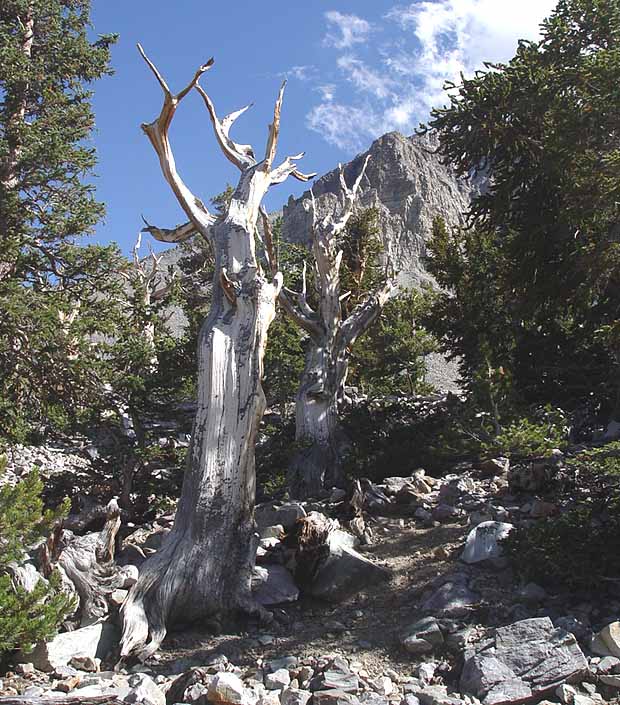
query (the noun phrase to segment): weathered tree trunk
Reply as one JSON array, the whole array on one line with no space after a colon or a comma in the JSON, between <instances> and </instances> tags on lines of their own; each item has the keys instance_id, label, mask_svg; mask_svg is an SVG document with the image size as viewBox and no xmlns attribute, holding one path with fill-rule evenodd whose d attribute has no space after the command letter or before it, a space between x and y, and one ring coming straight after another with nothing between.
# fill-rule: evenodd
<instances>
[{"instance_id":1,"label":"weathered tree trunk","mask_svg":"<svg viewBox=\"0 0 620 705\"><path fill-rule=\"evenodd\" d=\"M319 302L318 311L313 311L307 302L305 269L301 293L282 290L279 297L285 311L295 322L307 332L309 338L305 367L296 400L296 440L301 446L290 464L287 483L293 497L304 498L320 496L327 488L344 484L343 459L348 443L339 423L338 404L344 401L344 387L346 382L350 349L360 335L377 319L392 290L390 254L386 251L386 275L379 288L365 297L344 321L342 315L342 295L340 281L340 269L343 255L338 239L351 217L357 194L369 160L368 156L352 188L347 186L340 166L340 180L344 201L342 213L338 220L331 213L320 219L312 191L313 230L312 247L315 271L315 281ZM264 217L263 221L272 268L276 267L268 218Z\"/></svg>"},{"instance_id":2,"label":"weathered tree trunk","mask_svg":"<svg viewBox=\"0 0 620 705\"><path fill-rule=\"evenodd\" d=\"M55 567L60 566L73 584L79 596L79 612L82 626L90 624L106 616L108 612L108 597L120 585L121 577L114 561L115 539L121 524L120 510L115 498L108 503L105 509L106 522L101 532L76 537L62 522L58 524L41 549L42 573L48 578Z\"/></svg>"},{"instance_id":3,"label":"weathered tree trunk","mask_svg":"<svg viewBox=\"0 0 620 705\"><path fill-rule=\"evenodd\" d=\"M308 342L305 365L296 399L296 440L301 446L295 455L289 468L288 484L293 496L301 497L320 496L329 486L342 486L344 482L343 457L348 444L346 436L340 425L338 406L346 378L347 370L346 351L334 342L324 339L315 339L311 336Z\"/></svg>"},{"instance_id":4,"label":"weathered tree trunk","mask_svg":"<svg viewBox=\"0 0 620 705\"><path fill-rule=\"evenodd\" d=\"M287 158L279 167L272 169L277 143L284 84L276 104L264 159L258 163L250 146L235 144L228 135L232 123L246 108L220 120L208 95L198 84L199 77L213 64L212 60L200 68L188 86L174 97L155 67L143 54L163 89L165 98L161 116L153 123L143 126L159 157L163 172L193 226L186 224L172 231L150 227L148 231L167 241L179 241L197 231L210 241L214 254L215 270L211 310L201 329L198 344L198 404L185 478L174 524L161 549L142 566L140 577L122 608L123 629L121 658L134 651L141 659L153 653L164 638L169 622L190 622L237 610L260 614L265 611L252 600L250 581L256 549L253 514L255 494L254 445L265 402L261 386L263 352L283 277L277 273L272 283L266 280L257 261L255 248L256 226L260 203L268 188L291 175L303 181L311 177L298 173L294 160L301 156ZM180 100L194 87L204 99L219 143L227 158L240 169L241 176L226 214L215 219L185 185L177 174L167 134L170 122Z\"/></svg>"}]
</instances>

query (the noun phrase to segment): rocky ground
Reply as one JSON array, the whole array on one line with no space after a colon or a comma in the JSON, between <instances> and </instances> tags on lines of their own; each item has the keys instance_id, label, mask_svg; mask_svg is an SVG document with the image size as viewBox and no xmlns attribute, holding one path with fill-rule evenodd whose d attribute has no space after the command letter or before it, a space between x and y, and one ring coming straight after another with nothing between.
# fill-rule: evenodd
<instances>
[{"instance_id":1,"label":"rocky ground","mask_svg":"<svg viewBox=\"0 0 620 705\"><path fill-rule=\"evenodd\" d=\"M146 555L158 549L174 516L166 512L148 525L127 531L115 560L124 567L122 581L109 597L109 616L64 634L16 660L2 679L0 694L50 698L106 696L130 703L229 703L233 705L307 705L408 705L455 705L480 702L490 705L542 702L575 705L620 702L620 588L611 582L587 598L559 589L552 593L535 584L521 584L510 569L498 541L518 525L544 521L562 511L562 497L546 491L543 483L564 462L557 452L539 463L513 468L501 457L478 466L462 465L444 477L431 477L420 470L410 477L388 477L380 486L363 482L361 511L351 512L351 497L336 489L328 500L307 503L269 502L256 509L262 539L257 558L255 588L259 599L273 611L274 619L270 625L249 624L215 633L212 625L192 625L170 634L159 653L149 663L114 669L113 649L118 640L116 612ZM331 518L327 549L310 579L299 576L300 555L289 543L297 521L307 516ZM17 478L22 471L12 462L10 470Z\"/></svg>"}]
</instances>

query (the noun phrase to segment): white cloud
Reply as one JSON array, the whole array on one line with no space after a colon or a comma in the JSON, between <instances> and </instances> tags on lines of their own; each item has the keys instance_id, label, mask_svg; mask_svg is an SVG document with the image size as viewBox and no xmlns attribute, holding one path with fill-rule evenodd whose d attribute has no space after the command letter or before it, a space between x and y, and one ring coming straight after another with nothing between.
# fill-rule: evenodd
<instances>
[{"instance_id":1,"label":"white cloud","mask_svg":"<svg viewBox=\"0 0 620 705\"><path fill-rule=\"evenodd\" d=\"M461 72L467 76L482 68L485 61L497 63L507 61L514 55L519 39L537 40L540 22L555 8L556 0L419 0L405 5L393 7L384 17L385 26L371 27L368 22L353 15L346 15L333 11L325 14L330 29L325 42L339 50L346 50L359 43L358 54L364 52L363 60L349 51L343 51L335 62L347 82L355 86L356 94L349 105L334 98L337 85L323 83L319 86L322 102L311 110L307 118L308 127L321 133L328 142L348 151L357 150L367 145L369 140L394 129L410 134L420 122L428 119L430 108L447 104L449 99L443 88L445 81L459 82ZM383 30L381 46L377 47L367 42L371 30Z\"/></svg>"},{"instance_id":2,"label":"white cloud","mask_svg":"<svg viewBox=\"0 0 620 705\"><path fill-rule=\"evenodd\" d=\"M365 43L368 39L371 30L371 26L369 22L355 15L343 14L337 11L333 10L325 13L329 28L325 40L325 44L340 49L346 49L358 43Z\"/></svg>"},{"instance_id":3,"label":"white cloud","mask_svg":"<svg viewBox=\"0 0 620 705\"><path fill-rule=\"evenodd\" d=\"M388 77L370 69L360 60L351 55L343 55L337 61L337 65L343 72L348 80L361 91L373 94L378 98L387 98L390 94L390 89L392 85L392 80Z\"/></svg>"},{"instance_id":4,"label":"white cloud","mask_svg":"<svg viewBox=\"0 0 620 705\"><path fill-rule=\"evenodd\" d=\"M288 76L292 76L298 80L303 81L309 80L315 71L315 67L311 65L296 65L298 66L293 66L286 72Z\"/></svg>"},{"instance_id":5,"label":"white cloud","mask_svg":"<svg viewBox=\"0 0 620 705\"><path fill-rule=\"evenodd\" d=\"M535 40L539 34L539 23L555 8L556 0L521 0L517 2L494 0L426 0L394 8L387 13L386 19L395 21L403 31L412 31L419 45L408 52L401 52L386 59L386 64L399 74L417 78L421 86L421 98L428 107L438 102L446 102L442 87L446 80L458 81L460 72L470 76L476 69L482 68L484 61L500 62L509 60L514 54L519 38Z\"/></svg>"},{"instance_id":6,"label":"white cloud","mask_svg":"<svg viewBox=\"0 0 620 705\"><path fill-rule=\"evenodd\" d=\"M369 140L382 133L382 116L374 112L370 106L360 107L340 104L329 100L314 107L306 117L306 124L311 130L321 133L327 142L349 152L359 151L367 146Z\"/></svg>"},{"instance_id":7,"label":"white cloud","mask_svg":"<svg viewBox=\"0 0 620 705\"><path fill-rule=\"evenodd\" d=\"M334 98L336 87L332 82L327 84L321 84L316 87L315 90L320 93L322 101L327 102L332 101Z\"/></svg>"}]
</instances>

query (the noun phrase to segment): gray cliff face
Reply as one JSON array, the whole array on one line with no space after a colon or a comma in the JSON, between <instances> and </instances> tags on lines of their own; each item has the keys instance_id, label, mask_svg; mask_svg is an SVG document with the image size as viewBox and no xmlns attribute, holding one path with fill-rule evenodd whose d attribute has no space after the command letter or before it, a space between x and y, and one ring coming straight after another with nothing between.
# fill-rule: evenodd
<instances>
[{"instance_id":1,"label":"gray cliff face","mask_svg":"<svg viewBox=\"0 0 620 705\"><path fill-rule=\"evenodd\" d=\"M431 235L433 218L440 214L449 224L463 223L463 213L467 210L474 187L470 182L456 178L450 169L441 163L435 151L436 144L430 137L406 137L395 131L384 135L373 143L368 151L356 157L344 167L346 182L352 183L361 170L366 154L371 156L361 188L360 204L362 208L374 207L378 209L381 234L384 243L391 248L400 284L411 286L430 280L430 276L425 272L422 260L426 252L426 242ZM298 242L307 242L310 236L311 218L309 207L310 191L296 199L290 198L283 211L283 238ZM337 168L317 180L312 187L320 214L338 207L339 180Z\"/></svg>"}]
</instances>

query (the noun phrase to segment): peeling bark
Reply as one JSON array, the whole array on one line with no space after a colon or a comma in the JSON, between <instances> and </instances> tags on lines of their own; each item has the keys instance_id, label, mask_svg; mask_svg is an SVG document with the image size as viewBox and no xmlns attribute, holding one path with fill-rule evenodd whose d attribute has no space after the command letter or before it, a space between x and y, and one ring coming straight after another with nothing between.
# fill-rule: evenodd
<instances>
[{"instance_id":1,"label":"peeling bark","mask_svg":"<svg viewBox=\"0 0 620 705\"><path fill-rule=\"evenodd\" d=\"M301 180L312 178L299 172L294 161L302 155L287 158L280 166L272 168L277 145L284 84L277 98L264 159L258 162L251 146L234 143L229 134L232 124L247 108L220 119L208 94L198 84L199 77L213 65L213 59L201 66L186 89L173 96L160 73L140 48L142 54L164 91L164 105L158 119L143 127L156 152L165 178L191 223L171 230L149 227L153 236L178 241L198 232L210 242L215 262L211 310L200 331L198 345L198 405L182 492L174 525L159 551L143 564L140 575L121 610L123 629L121 659L131 653L145 659L158 648L170 623L212 619L232 610L266 616L264 609L254 602L250 589L257 542L253 514L255 494L254 443L266 402L261 387L263 357L268 328L275 314L275 302L282 285L282 275L276 272L271 282L264 276L256 256L257 221L260 204L269 187L290 175ZM221 150L240 171L240 178L227 211L215 219L178 176L168 137L168 128L179 102L191 89L196 89L204 100Z\"/></svg>"},{"instance_id":2,"label":"peeling bark","mask_svg":"<svg viewBox=\"0 0 620 705\"><path fill-rule=\"evenodd\" d=\"M101 532L76 537L61 524L56 527L42 549L41 562L44 575L48 577L57 565L62 569L75 587L80 599L80 606L79 610L82 626L93 623L108 614L108 597L120 584L121 580L117 567L114 562L115 539L121 524L120 509L114 498L106 506L106 522Z\"/></svg>"}]
</instances>

